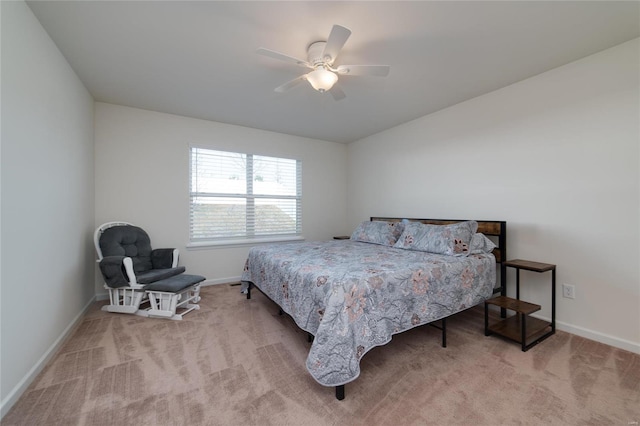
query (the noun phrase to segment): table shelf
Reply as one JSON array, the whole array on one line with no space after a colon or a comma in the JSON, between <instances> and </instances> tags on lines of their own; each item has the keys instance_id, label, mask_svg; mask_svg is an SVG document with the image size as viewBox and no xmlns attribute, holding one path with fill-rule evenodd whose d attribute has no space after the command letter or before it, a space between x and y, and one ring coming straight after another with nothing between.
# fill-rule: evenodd
<instances>
[{"instance_id":1,"label":"table shelf","mask_svg":"<svg viewBox=\"0 0 640 426\"><path fill-rule=\"evenodd\" d=\"M517 259L504 262L504 266L516 268L516 298L500 296L485 301L485 335L497 334L521 344L522 351L526 351L537 344L555 333L555 294L556 290L555 275L556 265ZM539 305L520 300L520 279L519 275L520 269L527 270L540 273L550 271L552 272L552 322L542 320L529 315L541 309ZM501 319L489 325L489 305L493 305L505 310L515 311L515 315Z\"/></svg>"}]
</instances>

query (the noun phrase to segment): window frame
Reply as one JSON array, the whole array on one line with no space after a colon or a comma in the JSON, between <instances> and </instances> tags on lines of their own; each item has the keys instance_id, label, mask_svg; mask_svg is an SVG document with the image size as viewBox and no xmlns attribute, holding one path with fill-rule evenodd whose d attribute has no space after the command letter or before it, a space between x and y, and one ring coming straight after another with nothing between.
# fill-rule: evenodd
<instances>
[{"instance_id":1,"label":"window frame","mask_svg":"<svg viewBox=\"0 0 640 426\"><path fill-rule=\"evenodd\" d=\"M188 250L197 249L253 245L276 242L299 241L305 240L302 234L302 160L294 158L261 154L228 150L190 144L188 158L189 165L188 172L188 242L186 246ZM250 205L254 205L255 200L262 198L295 200L296 208L296 232L291 234L257 236L248 230L255 229L255 214L252 222L248 219L252 216L247 213L247 231L244 236L203 240L193 240L192 230L193 226L193 199L198 194L213 197L245 199L245 213ZM246 176L246 188L244 194L234 193L235 194L194 192L192 186L193 172L193 158L194 150L201 150L244 155L247 161L245 170ZM292 160L296 162L296 195L253 194L253 185L255 175L253 169L254 157L265 157L286 160Z\"/></svg>"}]
</instances>

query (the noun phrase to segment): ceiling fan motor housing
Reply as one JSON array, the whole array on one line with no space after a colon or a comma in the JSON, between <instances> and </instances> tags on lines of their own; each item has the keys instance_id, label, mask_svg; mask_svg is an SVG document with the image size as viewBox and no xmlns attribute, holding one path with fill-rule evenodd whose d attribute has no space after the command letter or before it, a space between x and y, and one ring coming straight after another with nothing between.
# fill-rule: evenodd
<instances>
[{"instance_id":1,"label":"ceiling fan motor housing","mask_svg":"<svg viewBox=\"0 0 640 426\"><path fill-rule=\"evenodd\" d=\"M313 43L309 46L307 50L308 56L308 62L315 67L321 65L331 65L335 58L329 57L331 56L323 57L323 53L325 49L326 43L325 41L318 41Z\"/></svg>"}]
</instances>

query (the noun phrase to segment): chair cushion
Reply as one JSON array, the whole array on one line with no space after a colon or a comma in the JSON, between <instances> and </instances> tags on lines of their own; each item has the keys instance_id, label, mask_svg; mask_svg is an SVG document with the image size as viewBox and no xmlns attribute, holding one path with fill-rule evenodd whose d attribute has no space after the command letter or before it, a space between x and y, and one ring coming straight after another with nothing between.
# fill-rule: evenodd
<instances>
[{"instance_id":1,"label":"chair cushion","mask_svg":"<svg viewBox=\"0 0 640 426\"><path fill-rule=\"evenodd\" d=\"M145 287L145 290L176 293L186 288L203 281L207 278L197 275L182 274L180 275L157 281Z\"/></svg>"},{"instance_id":2,"label":"chair cushion","mask_svg":"<svg viewBox=\"0 0 640 426\"><path fill-rule=\"evenodd\" d=\"M99 267L108 286L112 288L117 288L129 286L129 281L124 271L123 264L124 256L109 256L104 258L99 262Z\"/></svg>"},{"instance_id":3,"label":"chair cushion","mask_svg":"<svg viewBox=\"0 0 640 426\"><path fill-rule=\"evenodd\" d=\"M124 225L126 226L116 226L106 229L100 237L99 243L104 257L111 256L124 256L132 258L134 271L137 273L147 271L152 269L151 254L152 250L149 236L144 230L136 226Z\"/></svg>"},{"instance_id":4,"label":"chair cushion","mask_svg":"<svg viewBox=\"0 0 640 426\"><path fill-rule=\"evenodd\" d=\"M153 249L151 253L151 257L152 265L153 269L160 269L171 268L173 264L174 256L174 249L170 248L163 248L159 249Z\"/></svg>"},{"instance_id":5,"label":"chair cushion","mask_svg":"<svg viewBox=\"0 0 640 426\"><path fill-rule=\"evenodd\" d=\"M181 274L186 271L184 266L180 266L180 267L164 269L153 269L140 273L136 273L136 281L141 284L149 284Z\"/></svg>"}]
</instances>

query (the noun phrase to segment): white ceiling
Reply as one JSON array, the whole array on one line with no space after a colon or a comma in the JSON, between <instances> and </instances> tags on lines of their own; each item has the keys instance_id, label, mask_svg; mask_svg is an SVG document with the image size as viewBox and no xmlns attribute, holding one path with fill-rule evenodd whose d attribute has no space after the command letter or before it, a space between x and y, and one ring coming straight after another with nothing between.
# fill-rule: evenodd
<instances>
[{"instance_id":1,"label":"white ceiling","mask_svg":"<svg viewBox=\"0 0 640 426\"><path fill-rule=\"evenodd\" d=\"M607 1L495 2L474 1L376 2L188 1L28 1L30 7L96 100L105 102L343 143L350 142L508 85L640 36L640 3ZM327 37L334 23L349 27L353 32L334 64L389 64L392 70L387 78L341 76L338 84L348 97L337 102L328 94L320 94L305 83L283 94L272 90L308 70L254 53L260 46L306 60L306 46Z\"/></svg>"}]
</instances>

